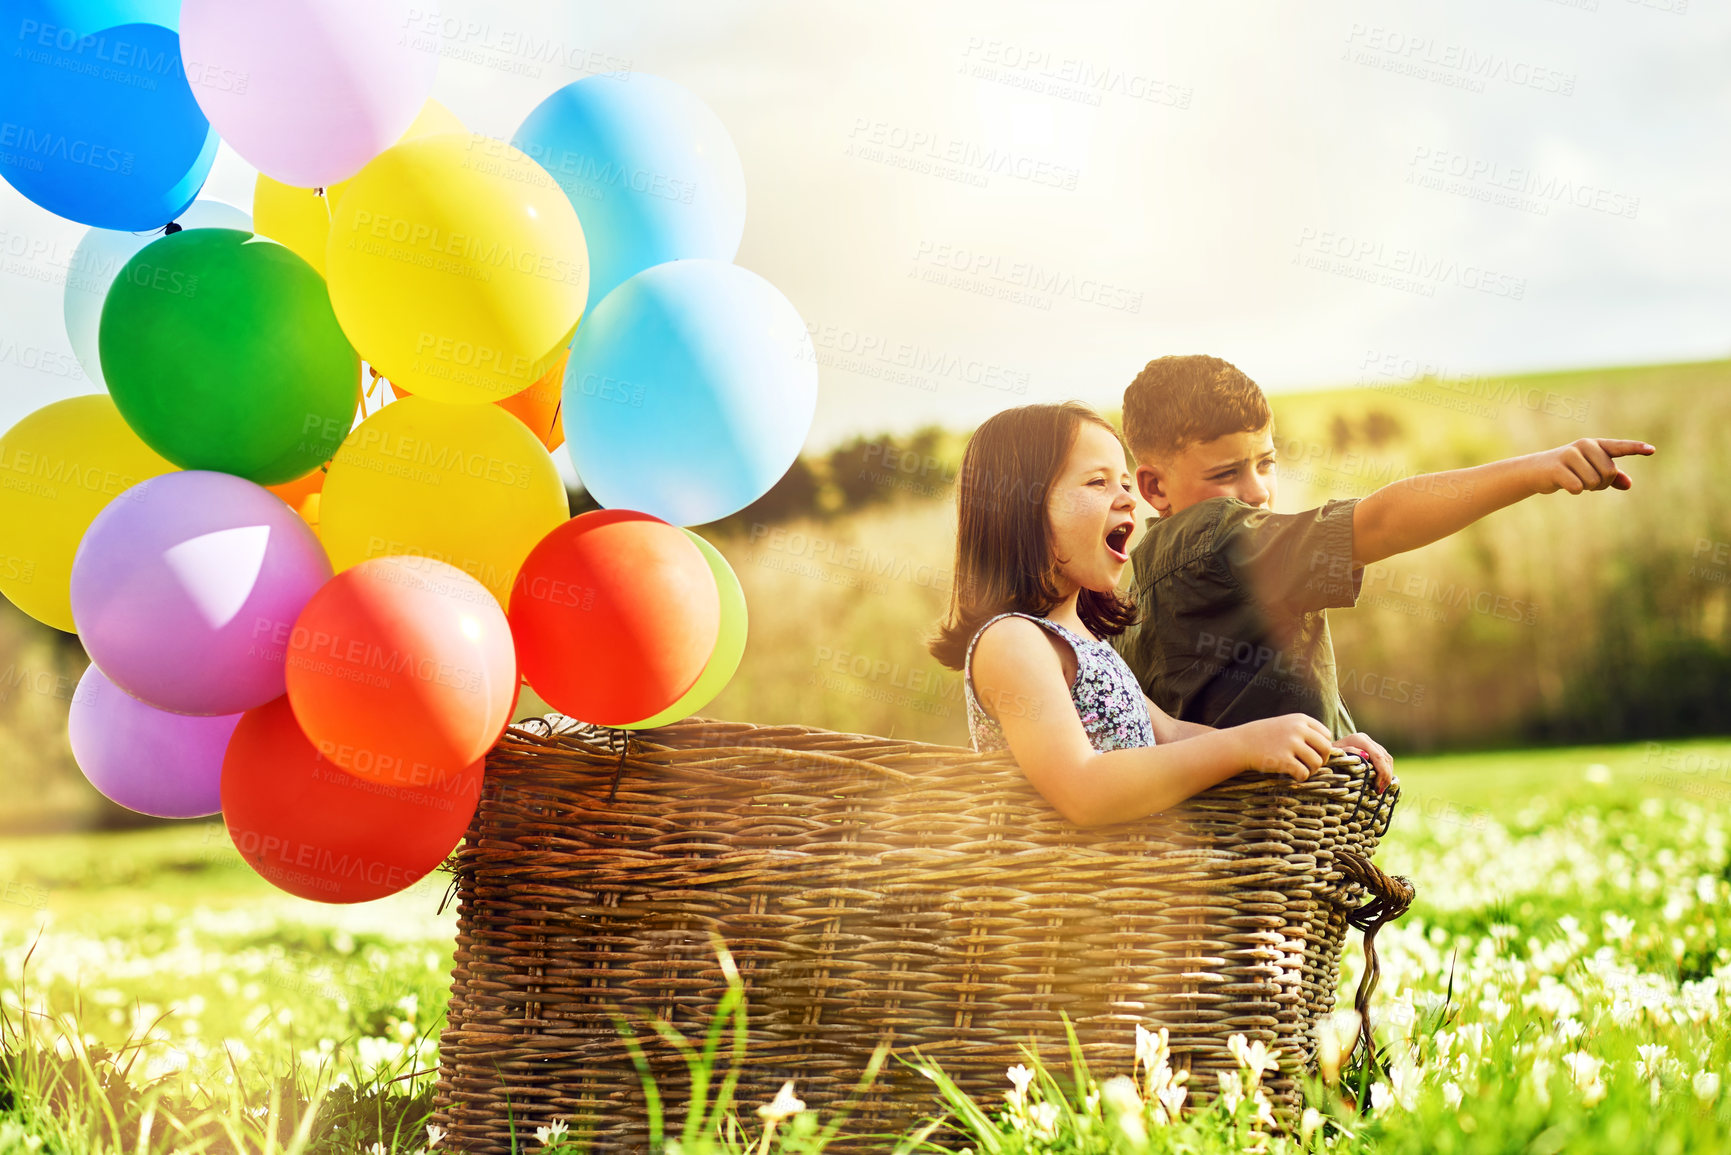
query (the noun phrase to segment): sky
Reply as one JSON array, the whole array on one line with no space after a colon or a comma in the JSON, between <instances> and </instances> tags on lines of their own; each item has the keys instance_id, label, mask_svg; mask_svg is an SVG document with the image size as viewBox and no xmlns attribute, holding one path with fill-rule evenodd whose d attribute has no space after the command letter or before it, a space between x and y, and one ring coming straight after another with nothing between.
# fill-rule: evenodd
<instances>
[{"instance_id":1,"label":"sky","mask_svg":"<svg viewBox=\"0 0 1731 1155\"><path fill-rule=\"evenodd\" d=\"M726 123L747 175L747 222L737 262L773 282L805 318L819 361L819 398L805 449L817 453L851 436L937 424L966 430L1005 406L1075 398L1109 409L1149 358L1197 351L1227 358L1272 392L1416 379L1731 356L1728 189L1731 184L1731 9L1693 0L1230 0L858 2L447 0L439 6L441 62L433 94L473 130L506 139L548 93L590 74L623 68L667 76L697 93ZM98 389L78 371L65 334L61 283L84 228L40 209L0 186L0 431L44 403ZM202 195L250 209L254 171L225 145Z\"/></svg>"}]
</instances>

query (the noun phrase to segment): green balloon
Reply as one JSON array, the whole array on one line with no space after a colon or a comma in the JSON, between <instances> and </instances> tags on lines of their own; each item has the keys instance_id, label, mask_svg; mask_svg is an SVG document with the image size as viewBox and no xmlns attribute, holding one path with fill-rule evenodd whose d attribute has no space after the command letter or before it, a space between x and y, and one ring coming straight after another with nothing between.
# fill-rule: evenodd
<instances>
[{"instance_id":1,"label":"green balloon","mask_svg":"<svg viewBox=\"0 0 1731 1155\"><path fill-rule=\"evenodd\" d=\"M687 527L682 527L704 554L714 576L720 596L720 624L717 641L710 657L695 683L679 700L661 712L646 719L615 728L646 729L669 724L696 713L716 697L732 678L742 659L747 637L747 607L743 588L728 562L714 546Z\"/></svg>"},{"instance_id":2,"label":"green balloon","mask_svg":"<svg viewBox=\"0 0 1731 1155\"><path fill-rule=\"evenodd\" d=\"M149 447L182 468L227 472L266 486L292 481L331 459L350 430L360 395L360 361L336 320L323 278L303 259L284 246L241 230L207 228L182 230L152 242L133 256L119 272L103 303L99 329L99 355L109 391L124 420Z\"/></svg>"}]
</instances>

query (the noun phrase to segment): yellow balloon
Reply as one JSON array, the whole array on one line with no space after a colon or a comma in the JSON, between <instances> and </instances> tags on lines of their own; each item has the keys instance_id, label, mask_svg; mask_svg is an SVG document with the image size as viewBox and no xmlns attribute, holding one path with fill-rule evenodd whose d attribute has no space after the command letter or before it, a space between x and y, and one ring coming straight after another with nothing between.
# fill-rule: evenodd
<instances>
[{"instance_id":1,"label":"yellow balloon","mask_svg":"<svg viewBox=\"0 0 1731 1155\"><path fill-rule=\"evenodd\" d=\"M466 133L437 135L394 145L366 165L350 182L334 216L325 260L332 307L352 344L381 374L417 396L458 403L492 402L522 391L542 377L564 349L583 311L589 280L587 249L576 212L560 187L528 155L494 138Z\"/></svg>"},{"instance_id":2,"label":"yellow balloon","mask_svg":"<svg viewBox=\"0 0 1731 1155\"><path fill-rule=\"evenodd\" d=\"M254 231L282 243L304 259L323 275L332 212L349 184L345 181L328 186L322 196L314 190L284 184L260 173L256 179L253 204ZM398 142L446 132L463 132L467 129L458 118L441 104L430 99Z\"/></svg>"},{"instance_id":3,"label":"yellow balloon","mask_svg":"<svg viewBox=\"0 0 1731 1155\"><path fill-rule=\"evenodd\" d=\"M641 721L620 725L626 729L646 729L669 724L696 713L711 702L727 685L737 670L744 653L748 631L747 606L743 589L735 573L723 555L709 542L687 527L682 527L704 554L714 576L720 597L720 623L716 645L698 678L689 690L665 710Z\"/></svg>"},{"instance_id":4,"label":"yellow balloon","mask_svg":"<svg viewBox=\"0 0 1731 1155\"><path fill-rule=\"evenodd\" d=\"M329 466L318 511L318 533L336 570L340 571L373 557L408 554L436 558L470 573L506 605L516 573L532 548L570 515L564 485L548 451L521 421L497 406L448 404L416 395L392 402L364 420L347 438Z\"/></svg>"},{"instance_id":5,"label":"yellow balloon","mask_svg":"<svg viewBox=\"0 0 1731 1155\"><path fill-rule=\"evenodd\" d=\"M0 437L0 592L32 618L66 632L76 632L70 605L70 571L79 542L95 516L121 492L146 479L178 470L174 465L154 452L129 428L108 394L78 396L51 403L29 414Z\"/></svg>"}]
</instances>

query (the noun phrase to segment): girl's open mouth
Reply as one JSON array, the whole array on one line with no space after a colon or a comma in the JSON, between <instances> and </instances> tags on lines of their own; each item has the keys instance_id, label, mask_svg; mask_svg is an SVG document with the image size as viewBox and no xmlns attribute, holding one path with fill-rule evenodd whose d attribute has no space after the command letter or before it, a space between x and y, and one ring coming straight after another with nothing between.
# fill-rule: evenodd
<instances>
[{"instance_id":1,"label":"girl's open mouth","mask_svg":"<svg viewBox=\"0 0 1731 1155\"><path fill-rule=\"evenodd\" d=\"M1112 528L1106 535L1106 545L1108 550L1118 562L1127 562L1129 558L1126 549L1128 540L1134 527L1129 523L1123 523Z\"/></svg>"}]
</instances>

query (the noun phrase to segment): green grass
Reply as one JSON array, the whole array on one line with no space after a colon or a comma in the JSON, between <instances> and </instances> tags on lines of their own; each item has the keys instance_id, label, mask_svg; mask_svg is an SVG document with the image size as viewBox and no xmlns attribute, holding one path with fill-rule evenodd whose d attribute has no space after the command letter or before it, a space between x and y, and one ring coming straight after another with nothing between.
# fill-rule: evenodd
<instances>
[{"instance_id":1,"label":"green grass","mask_svg":"<svg viewBox=\"0 0 1731 1155\"><path fill-rule=\"evenodd\" d=\"M1731 741L1719 740L1397 758L1404 802L1378 861L1419 884L1414 910L1382 933L1377 1029L1391 1073L1361 1113L1343 1101L1352 1080L1313 1086L1310 1140L1274 1148L1354 1151L1692 1151L1712 1149L1729 1121L1723 1087L1731 1046L1725 1030L1731 971L1731 826L1718 791L1731 790ZM435 913L444 890L437 876L402 896L346 909L281 896L235 860L212 822L123 834L8 839L0 848L0 877L43 906L0 901L0 1008L9 1063L0 1077L0 1152L212 1151L419 1152L422 1148L448 984L454 912ZM1174 1124L1135 1094L1147 1071L1041 1072L1029 1057L1035 1080L1022 1101L962 1102L929 1065L974 1153L1248 1150L1251 1097L1230 1116L1219 1102ZM749 1026L725 1003L709 1038L691 1043L691 1059L713 1074L701 1122L668 1103L668 1151L745 1153L765 1142L758 1104L721 1103L730 1062L750 1063ZM837 1118L798 1110L775 1124L768 1150L816 1151ZM523 1149L556 1151L573 1138L524 1134ZM1357 984L1357 943L1348 948L1342 990ZM934 1139L908 1135L903 1150L932 1150Z\"/></svg>"}]
</instances>

